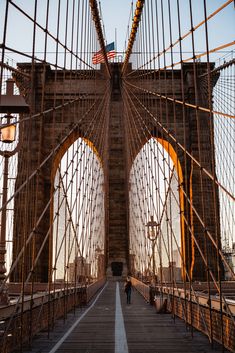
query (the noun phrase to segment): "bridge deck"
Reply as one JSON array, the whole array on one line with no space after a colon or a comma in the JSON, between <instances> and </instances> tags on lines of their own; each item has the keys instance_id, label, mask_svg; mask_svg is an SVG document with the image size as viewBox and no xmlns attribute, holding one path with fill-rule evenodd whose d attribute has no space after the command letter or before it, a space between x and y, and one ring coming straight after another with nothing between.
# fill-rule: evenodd
<instances>
[{"instance_id":1,"label":"bridge deck","mask_svg":"<svg viewBox=\"0 0 235 353\"><path fill-rule=\"evenodd\" d=\"M68 353L72 352L81 353L169 353L184 353L205 352L203 353L221 352L221 348L217 346L212 350L208 340L204 335L198 332L194 332L193 340L191 337L191 332L187 331L184 322L176 318L175 323L170 314L157 314L151 306L144 302L144 299L135 291L132 292L132 301L131 305L127 305L125 295L122 288L122 284L116 284L116 282L110 282L105 288L95 302L91 304L89 308L84 310L77 310L76 315L69 318L68 322L64 325L62 320L48 340L46 333L42 333L39 338L34 341L31 353ZM124 323L122 327L122 315L119 308L122 308ZM118 298L120 298L121 306L118 305ZM127 344L125 346L125 337Z\"/></svg>"}]
</instances>

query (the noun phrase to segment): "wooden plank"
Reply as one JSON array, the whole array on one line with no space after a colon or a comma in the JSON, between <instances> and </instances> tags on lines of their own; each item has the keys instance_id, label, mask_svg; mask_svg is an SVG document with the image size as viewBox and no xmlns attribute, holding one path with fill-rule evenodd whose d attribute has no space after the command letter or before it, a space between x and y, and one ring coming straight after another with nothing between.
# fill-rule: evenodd
<instances>
[{"instance_id":1,"label":"wooden plank","mask_svg":"<svg viewBox=\"0 0 235 353\"><path fill-rule=\"evenodd\" d=\"M145 302L143 298L135 291L132 292L132 304L126 305L126 297L121 283L120 289L121 302L125 325L129 353L194 353L198 352L209 353L221 352L221 347L215 346L214 350L211 349L210 344L206 336L195 330L193 339L190 332L185 326L184 322L176 318L175 322L170 314L157 314L154 308ZM56 352L60 353L114 353L115 349L115 298L116 282L110 282L96 303L60 347ZM50 340L45 338L34 342L31 353L49 353L51 349L65 332L69 325L63 326L62 322L57 327ZM71 327L73 321L77 320L79 313L73 319L69 318Z\"/></svg>"}]
</instances>

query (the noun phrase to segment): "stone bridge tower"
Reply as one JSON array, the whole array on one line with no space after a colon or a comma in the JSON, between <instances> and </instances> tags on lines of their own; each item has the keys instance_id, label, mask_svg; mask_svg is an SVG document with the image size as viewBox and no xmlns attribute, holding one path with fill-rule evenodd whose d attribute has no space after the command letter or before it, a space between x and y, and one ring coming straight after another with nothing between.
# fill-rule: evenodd
<instances>
[{"instance_id":1,"label":"stone bridge tower","mask_svg":"<svg viewBox=\"0 0 235 353\"><path fill-rule=\"evenodd\" d=\"M92 77L88 80L83 78L82 72L55 72L49 67L38 63L35 67L35 80L33 84L33 96L25 96L34 113L40 112L43 83L45 78L45 83L44 109L50 110L46 117L42 116L31 123L31 135L22 127L21 132L29 143L22 148L19 155L19 171L16 183L17 189L39 164L48 156L43 168L31 178L31 194L25 194L23 199L18 197L15 201L15 216L13 254L15 259L31 230L34 234L34 251L37 253L46 236L50 232L51 206L47 207L45 213L40 217L46 205L51 203L51 196L53 188L53 177L59 161L65 150L79 137L83 137L102 99L106 86L110 84L110 103L107 111L108 127L106 136L103 136L103 149L99 152L99 146L94 146L98 151L103 162L106 188L105 192L106 206L106 260L107 274L112 275L127 274L129 265L128 206L128 177L133 160L127 159L128 153L125 141L125 113L123 103L121 70L121 64L114 63L110 65L112 75L109 83L105 77L102 66L97 72L99 97L94 97L93 87L94 81ZM213 146L210 139L208 118L205 113L199 112L197 117L200 121L202 134L198 135L195 110L186 109L186 126L183 126L182 110L180 106L175 112L173 103L168 105L167 119L172 119L172 133L175 137L174 144L167 133L163 135L160 131L159 126L149 119L145 120L151 131L149 138L154 137L162 144L169 142L176 153L182 169L182 195L185 206L190 198L196 210L201 210L200 179L200 167L192 165L190 157L185 164L184 152L176 147L181 143L196 159L198 155L198 139L200 139L201 152L203 156L203 167L212 172L211 157L213 153ZM204 280L206 275L201 273L201 257L195 245L192 235L187 230L187 225L193 225L194 236L204 250L205 238L203 226L195 216L193 209L184 207L182 217L184 226L183 243L185 260L188 270L195 280ZM177 98L182 101L182 92L180 81L182 73L184 78L184 98L186 102L195 104L195 95L192 78L193 72L193 64L184 64L182 68L183 73L179 70L174 70L174 91ZM216 200L213 193L213 182L203 175L204 186L207 191L205 196L207 206L206 225L213 237L218 233L218 216L215 212L214 202L218 203L218 195L216 190ZM49 250L50 233L43 251L40 256L35 274L35 281L42 282L48 282ZM146 83L146 89L161 91L161 83L153 74L151 83ZM206 240L211 255L210 260L210 267L216 272L216 252ZM72 99L78 87L83 99L74 102L73 106L66 104ZM12 277L12 281L21 281L22 264L20 264ZM88 114L84 117L84 100L95 102ZM142 140L136 141L136 155L146 142L146 134L142 134ZM28 215L28 231L20 221L20 214L24 213ZM171 93L172 87L171 72L166 72L167 88ZM152 103L157 115L160 103L160 97L154 97ZM36 205L31 203L32 195L36 189L36 184L39 191ZM31 64L19 64L20 68L29 73L31 69ZM24 94L26 83L18 80L18 86ZM206 71L206 66L198 63L198 70L201 74ZM52 108L55 101L57 105L63 104L63 109L57 111ZM22 167L30 158L30 170ZM92 130L89 135L89 140L94 143ZM35 227L32 226L34 219L39 219ZM64 137L71 131L68 139ZM30 249L27 256L32 256ZM24 269L27 274L30 269ZM60 141L60 148L56 147ZM135 93L140 96L140 91Z\"/></svg>"}]
</instances>

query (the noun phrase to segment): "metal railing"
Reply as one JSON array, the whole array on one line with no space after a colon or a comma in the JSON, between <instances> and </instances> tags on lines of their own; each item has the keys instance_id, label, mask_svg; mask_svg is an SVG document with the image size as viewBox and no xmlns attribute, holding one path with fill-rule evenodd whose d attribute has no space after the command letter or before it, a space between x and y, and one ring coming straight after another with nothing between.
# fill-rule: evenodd
<instances>
[{"instance_id":1,"label":"metal railing","mask_svg":"<svg viewBox=\"0 0 235 353\"><path fill-rule=\"evenodd\" d=\"M53 330L55 321L60 318L66 318L68 312L80 306L85 306L105 283L105 279L101 279L89 285L81 285L74 287L59 289L49 292L36 293L32 296L25 297L22 304L22 300L12 300L10 305L0 308L0 342L1 352L9 353L22 346L30 346L33 337L41 331L44 330L48 330L48 333Z\"/></svg>"},{"instance_id":2,"label":"metal railing","mask_svg":"<svg viewBox=\"0 0 235 353\"><path fill-rule=\"evenodd\" d=\"M208 294L200 291L196 291L192 293L189 289L166 286L159 286L157 285L154 287L144 283L137 279L132 277L132 284L141 295L151 304L155 306L157 312L162 312L160 305L160 300L162 307L164 304L164 310L184 320L189 325L207 335L210 341L214 340L222 345L231 352L235 352L235 328L234 324L235 314L235 301L226 297L226 305L224 305L222 314L223 330L221 330L221 321L220 298L216 294L210 297L210 301ZM211 309L212 320L210 320L210 311Z\"/></svg>"}]
</instances>

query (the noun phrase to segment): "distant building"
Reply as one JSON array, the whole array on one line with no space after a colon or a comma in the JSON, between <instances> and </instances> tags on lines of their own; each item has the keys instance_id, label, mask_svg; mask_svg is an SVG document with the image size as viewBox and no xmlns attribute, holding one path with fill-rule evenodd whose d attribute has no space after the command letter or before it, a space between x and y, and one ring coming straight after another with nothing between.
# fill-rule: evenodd
<instances>
[{"instance_id":1,"label":"distant building","mask_svg":"<svg viewBox=\"0 0 235 353\"><path fill-rule=\"evenodd\" d=\"M180 250L181 252L180 247L178 251L178 249L173 250L173 262L175 262L176 266L177 267L181 267L181 261Z\"/></svg>"},{"instance_id":2,"label":"distant building","mask_svg":"<svg viewBox=\"0 0 235 353\"><path fill-rule=\"evenodd\" d=\"M135 254L130 254L129 257L129 270L130 274L134 275L135 273Z\"/></svg>"},{"instance_id":3,"label":"distant building","mask_svg":"<svg viewBox=\"0 0 235 353\"><path fill-rule=\"evenodd\" d=\"M235 269L235 243L233 243L231 248L227 246L223 249L223 253L226 260L230 267L233 271L234 273ZM226 267L228 266L224 266L225 278L225 280L229 280L233 279L232 276L231 271Z\"/></svg>"},{"instance_id":4,"label":"distant building","mask_svg":"<svg viewBox=\"0 0 235 353\"><path fill-rule=\"evenodd\" d=\"M91 276L91 263L85 263L85 276L88 278L92 277Z\"/></svg>"},{"instance_id":5,"label":"distant building","mask_svg":"<svg viewBox=\"0 0 235 353\"><path fill-rule=\"evenodd\" d=\"M162 267L162 272L159 267L158 272L158 279L161 280L161 275L162 277L162 281L163 285L166 281L166 283L174 281L176 282L180 282L182 281L181 274L181 269L180 267L176 267L176 263L174 262L170 262L168 267Z\"/></svg>"},{"instance_id":6,"label":"distant building","mask_svg":"<svg viewBox=\"0 0 235 353\"><path fill-rule=\"evenodd\" d=\"M81 257L76 257L73 263L69 263L68 276L69 282L85 282L86 280L87 277L88 279L91 275L91 264L86 262L86 260L85 258L80 256Z\"/></svg>"},{"instance_id":7,"label":"distant building","mask_svg":"<svg viewBox=\"0 0 235 353\"><path fill-rule=\"evenodd\" d=\"M97 273L97 278L100 279L98 278L103 278L104 276L105 263L105 259L104 254L99 254L98 256L97 263L98 261L97 266L98 266Z\"/></svg>"}]
</instances>

